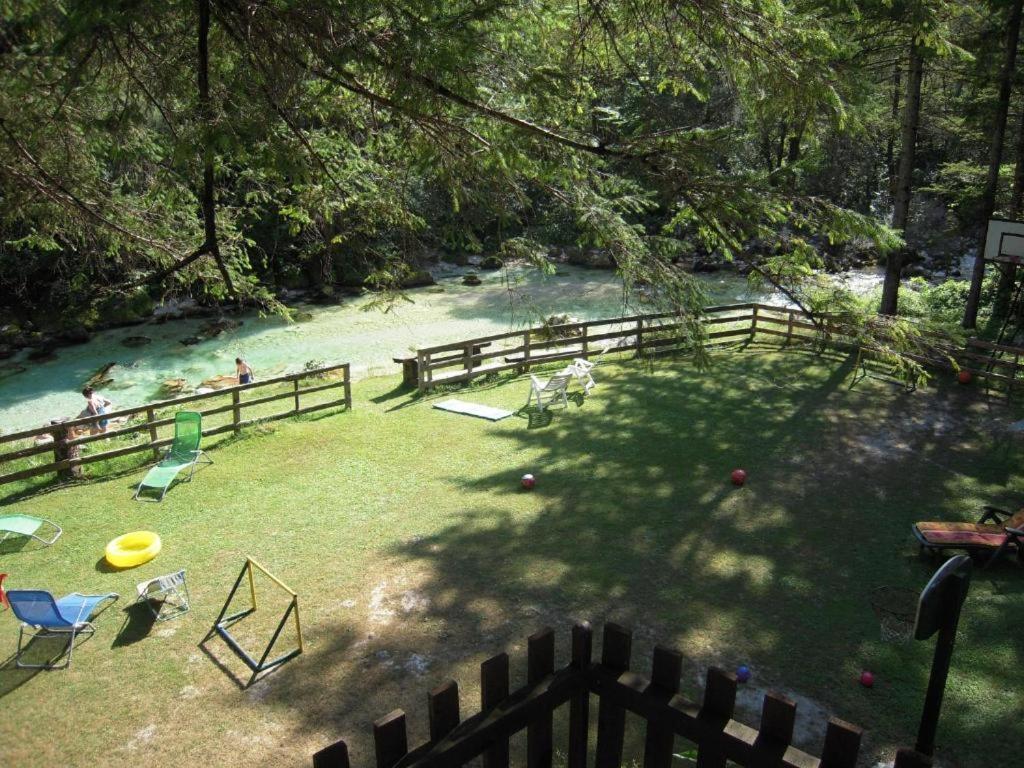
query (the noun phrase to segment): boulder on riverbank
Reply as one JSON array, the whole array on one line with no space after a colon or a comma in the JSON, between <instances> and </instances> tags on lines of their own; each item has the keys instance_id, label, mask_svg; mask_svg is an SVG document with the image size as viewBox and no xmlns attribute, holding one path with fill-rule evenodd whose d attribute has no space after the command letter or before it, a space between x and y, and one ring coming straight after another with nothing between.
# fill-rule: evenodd
<instances>
[{"instance_id":1,"label":"boulder on riverbank","mask_svg":"<svg viewBox=\"0 0 1024 768\"><path fill-rule=\"evenodd\" d=\"M482 281L480 277L474 273L466 274L462 279L462 284L468 286L478 286L482 285Z\"/></svg>"},{"instance_id":2,"label":"boulder on riverbank","mask_svg":"<svg viewBox=\"0 0 1024 768\"><path fill-rule=\"evenodd\" d=\"M84 383L84 387L90 387L96 389L106 386L112 383L114 379L110 372L118 364L116 362L110 362L102 366L87 379Z\"/></svg>"},{"instance_id":3,"label":"boulder on riverbank","mask_svg":"<svg viewBox=\"0 0 1024 768\"><path fill-rule=\"evenodd\" d=\"M205 324L198 330L197 335L202 338L209 339L215 338L227 332L236 330L243 325L243 321L227 318L219 318Z\"/></svg>"},{"instance_id":4,"label":"boulder on riverbank","mask_svg":"<svg viewBox=\"0 0 1024 768\"><path fill-rule=\"evenodd\" d=\"M238 385L238 379L236 376L218 375L202 381L201 388L213 390L223 389Z\"/></svg>"},{"instance_id":5,"label":"boulder on riverbank","mask_svg":"<svg viewBox=\"0 0 1024 768\"><path fill-rule=\"evenodd\" d=\"M158 399L169 399L186 393L192 389L186 379L182 378L172 378L164 381L160 386L157 392Z\"/></svg>"},{"instance_id":6,"label":"boulder on riverbank","mask_svg":"<svg viewBox=\"0 0 1024 768\"><path fill-rule=\"evenodd\" d=\"M436 282L432 274L426 270L415 270L408 275L402 278L400 282L400 287L404 289L431 286L435 284Z\"/></svg>"}]
</instances>

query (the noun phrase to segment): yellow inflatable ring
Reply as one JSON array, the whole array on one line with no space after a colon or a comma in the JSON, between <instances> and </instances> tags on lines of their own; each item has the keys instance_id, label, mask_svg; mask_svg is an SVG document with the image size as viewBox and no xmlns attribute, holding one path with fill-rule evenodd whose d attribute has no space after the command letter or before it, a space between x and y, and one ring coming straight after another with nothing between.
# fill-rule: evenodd
<instances>
[{"instance_id":1,"label":"yellow inflatable ring","mask_svg":"<svg viewBox=\"0 0 1024 768\"><path fill-rule=\"evenodd\" d=\"M136 566L152 560L160 552L162 544L158 534L150 531L138 531L125 534L114 539L107 544L105 550L105 558L110 565L119 568L127 568Z\"/></svg>"}]
</instances>

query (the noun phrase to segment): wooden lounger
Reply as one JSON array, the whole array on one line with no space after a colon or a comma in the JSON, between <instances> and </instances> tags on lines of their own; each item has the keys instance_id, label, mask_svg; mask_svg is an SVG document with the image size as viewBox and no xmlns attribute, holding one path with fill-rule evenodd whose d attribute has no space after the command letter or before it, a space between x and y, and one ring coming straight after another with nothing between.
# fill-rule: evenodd
<instances>
[{"instance_id":1,"label":"wooden lounger","mask_svg":"<svg viewBox=\"0 0 1024 768\"><path fill-rule=\"evenodd\" d=\"M1024 559L1024 508L1014 513L986 505L983 515L977 523L951 522L917 522L911 528L922 549L934 552L949 550L964 550L975 556L988 555L986 566L1005 552L1015 549L1019 559Z\"/></svg>"}]
</instances>

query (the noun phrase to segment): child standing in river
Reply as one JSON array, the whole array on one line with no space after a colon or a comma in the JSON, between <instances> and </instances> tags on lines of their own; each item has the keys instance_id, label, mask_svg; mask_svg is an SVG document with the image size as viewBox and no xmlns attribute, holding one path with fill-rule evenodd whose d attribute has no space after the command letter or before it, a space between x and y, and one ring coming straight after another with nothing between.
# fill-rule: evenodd
<instances>
[{"instance_id":1,"label":"child standing in river","mask_svg":"<svg viewBox=\"0 0 1024 768\"><path fill-rule=\"evenodd\" d=\"M236 373L239 384L247 384L254 381L254 374L251 367L241 358L236 358Z\"/></svg>"},{"instance_id":2,"label":"child standing in river","mask_svg":"<svg viewBox=\"0 0 1024 768\"><path fill-rule=\"evenodd\" d=\"M95 391L91 387L87 387L82 390L82 395L87 399L87 404L86 411L92 415L104 415L112 405L111 401ZM109 419L101 419L93 424L90 429L90 434L97 434L106 432L109 424Z\"/></svg>"}]
</instances>

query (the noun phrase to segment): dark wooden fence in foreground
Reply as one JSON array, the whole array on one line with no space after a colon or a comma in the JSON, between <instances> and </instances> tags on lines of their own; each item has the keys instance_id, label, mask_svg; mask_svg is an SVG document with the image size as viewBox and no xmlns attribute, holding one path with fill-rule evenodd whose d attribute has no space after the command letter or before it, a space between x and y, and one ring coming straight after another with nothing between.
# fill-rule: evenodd
<instances>
[{"instance_id":1,"label":"dark wooden fence in foreground","mask_svg":"<svg viewBox=\"0 0 1024 768\"><path fill-rule=\"evenodd\" d=\"M173 436L159 437L158 428L174 424L173 412L168 415L158 413L188 405L206 416L230 413L230 422L219 426L204 426L203 435L210 436L231 431L236 432L248 425L344 405L352 409L350 365L345 363L276 377L259 381L118 410L106 414L75 419L0 436L0 448L36 439L42 435L50 435L49 441L0 453L0 485L54 472L64 477L75 476L83 465L144 451L158 453L159 449L172 443ZM82 455L81 446L115 440L132 435L144 438L130 445ZM289 400L288 409L252 418L242 418L246 409L281 400ZM134 419L123 425L98 434L77 436L80 431L88 431L97 421L123 418ZM302 407L301 396L336 389L341 389L342 396ZM9 469L11 463L52 452L52 461L13 471ZM243 393L289 384L293 386L289 389L243 400ZM202 410L205 401L229 398L231 402ZM326 381L307 386L302 383L309 379Z\"/></svg>"},{"instance_id":2,"label":"dark wooden fence in foreground","mask_svg":"<svg viewBox=\"0 0 1024 768\"><path fill-rule=\"evenodd\" d=\"M797 705L784 697L769 692L764 698L760 725L756 729L733 719L737 687L735 676L714 668L708 670L702 704L691 703L679 694L683 657L677 650L655 648L651 680L630 671L632 633L614 624L605 624L600 662L592 660L592 629L586 623L573 627L571 662L556 671L553 630L545 629L528 638L527 684L514 692L509 692L509 657L504 652L481 664L481 711L462 721L457 683L450 680L428 693L429 740L410 749L404 712L397 709L373 724L377 768L457 768L482 755L484 768L507 768L512 762L509 737L526 729L526 767L551 768L554 754L553 712L562 705L569 705L566 768L588 768L590 708L596 696L597 730L593 764L596 768L620 768L625 757L632 765L636 756L624 755L627 711L645 720L644 768L671 768L677 736L695 745L697 768L725 768L728 762L739 766L802 768L854 768L860 751L861 729L840 720L830 718L820 758L791 746ZM342 740L313 755L313 768L350 768L348 748ZM925 768L931 765L929 758L906 749L898 752L894 768Z\"/></svg>"},{"instance_id":3,"label":"dark wooden fence in foreground","mask_svg":"<svg viewBox=\"0 0 1024 768\"><path fill-rule=\"evenodd\" d=\"M605 349L647 355L688 350L693 343L679 317L669 312L539 327L460 341L418 350L415 360L415 382L422 393L438 385L465 382L484 375L508 370L527 371L532 364L591 357ZM784 339L786 343L813 343L828 347L859 350L865 359L878 352L871 344L862 345L851 329L826 318L817 326L802 310L756 303L743 303L706 308L702 321L708 341L750 341L761 335ZM952 369L951 358L964 370L989 381L1013 387L1024 383L1021 366L1024 348L995 344L979 339L969 339L964 347L954 347L950 341L937 336L924 336L920 354L908 354L909 358L930 367ZM407 367L407 381L412 373L411 358Z\"/></svg>"}]
</instances>

